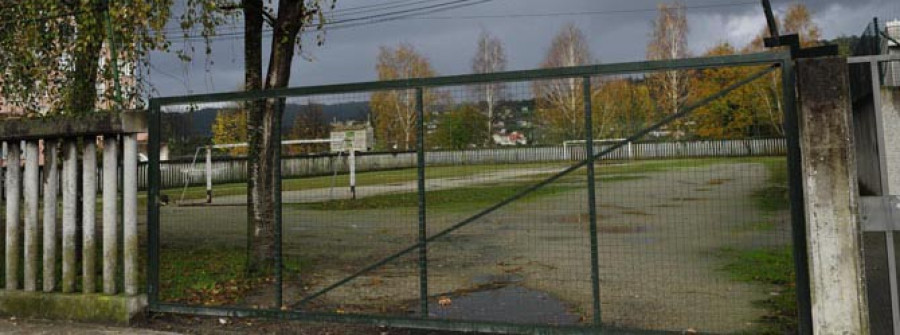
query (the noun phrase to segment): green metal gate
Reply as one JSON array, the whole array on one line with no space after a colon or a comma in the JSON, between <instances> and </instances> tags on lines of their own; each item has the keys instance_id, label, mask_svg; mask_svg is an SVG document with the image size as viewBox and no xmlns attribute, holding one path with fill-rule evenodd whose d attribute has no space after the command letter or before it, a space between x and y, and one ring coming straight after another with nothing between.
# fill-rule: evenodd
<instances>
[{"instance_id":1,"label":"green metal gate","mask_svg":"<svg viewBox=\"0 0 900 335\"><path fill-rule=\"evenodd\" d=\"M787 53L756 54L614 64L244 92L153 98L150 102L148 221L149 303L152 312L345 322L451 330L529 333L654 333L733 333L759 330L759 324L782 318L807 334L810 319L797 128L792 61ZM243 270L250 226L246 193L247 159L240 143L246 141L240 118L243 102L282 98L285 106L272 141L285 141L278 154L274 216L275 270L268 275L250 276ZM781 129L784 138L738 138L689 130L725 122L732 125L740 102L729 97L766 82L768 97L779 101L782 113L764 126L756 119L739 129ZM723 73L729 78L709 94L685 94L667 110L653 92L678 74L684 81ZM350 141L314 141L310 138L327 136L303 127L326 114L343 118L329 127L346 127L352 134L374 132L375 143L334 150ZM788 255L789 280L762 282L748 272L779 255ZM796 289L794 315L776 315L758 303L787 292L773 287ZM478 92L501 86L505 97L493 105ZM193 159L160 158L163 147L173 156L194 154ZM331 144L332 154L307 155L325 150ZM666 111L639 116L636 111ZM206 162L196 157L207 149ZM492 110L486 121L482 110Z\"/></svg>"}]
</instances>

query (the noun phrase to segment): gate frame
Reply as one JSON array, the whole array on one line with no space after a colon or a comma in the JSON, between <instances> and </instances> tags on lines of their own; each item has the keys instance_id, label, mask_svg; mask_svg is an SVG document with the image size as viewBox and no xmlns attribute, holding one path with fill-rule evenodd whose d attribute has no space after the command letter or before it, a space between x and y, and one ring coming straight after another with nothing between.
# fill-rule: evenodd
<instances>
[{"instance_id":1,"label":"gate frame","mask_svg":"<svg viewBox=\"0 0 900 335\"><path fill-rule=\"evenodd\" d=\"M422 113L422 89L428 87L468 85L495 82L509 82L569 78L589 79L593 76L614 75L723 67L764 66L780 67L783 87L784 116L791 215L792 251L795 263L799 334L811 334L811 309L800 148L798 115L796 105L796 74L790 52L779 51L752 54L620 63L468 75L287 88L257 91L202 94L154 98L149 99L148 240L148 268L147 283L149 311L232 317L258 317L285 320L317 321L366 324L413 328L506 333L559 333L584 334L597 332L623 334L677 334L681 332L625 329L602 326L600 310L595 200L593 178L588 179L591 225L591 275L594 310L594 322L581 326L554 326L500 322L464 321L428 318L427 312L419 317L406 317L357 314L353 315L274 309L258 309L234 307L209 307L159 302L159 254L160 136L162 107L168 105L253 100L403 89L417 90L417 113ZM424 160L424 148L421 131L417 139L419 199L419 242L399 255L419 249L420 299L427 298L427 259L424 253L429 238L425 235ZM586 122L586 149L588 153L580 164L588 167L588 177L592 176L592 162L627 142L622 142L594 155L590 123ZM695 109L722 96L728 89L724 89L697 104L665 118L647 131L687 115ZM280 191L276 199L275 228L281 228ZM276 264L281 264L281 233L276 231ZM590 91L590 80L583 80L583 90ZM380 266L395 258L391 256L374 265ZM586 118L591 117L590 104L585 105ZM503 201L487 210L495 209L509 202ZM280 306L281 294L279 285L276 300ZM280 269L276 269L277 283L281 282ZM585 94L585 102L590 103L590 94ZM427 301L423 300L423 311L427 311ZM770 69L756 75L772 73ZM420 116L418 126L424 125ZM277 160L282 159L276 150ZM731 88L743 86L746 82ZM433 238L444 234L439 232Z\"/></svg>"}]
</instances>

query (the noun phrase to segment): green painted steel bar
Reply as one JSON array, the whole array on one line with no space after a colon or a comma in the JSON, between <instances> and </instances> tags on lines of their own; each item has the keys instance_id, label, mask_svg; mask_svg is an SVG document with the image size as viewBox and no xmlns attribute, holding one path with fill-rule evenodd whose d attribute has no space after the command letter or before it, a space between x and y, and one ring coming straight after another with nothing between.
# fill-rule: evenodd
<instances>
[{"instance_id":1,"label":"green painted steel bar","mask_svg":"<svg viewBox=\"0 0 900 335\"><path fill-rule=\"evenodd\" d=\"M464 85L505 81L529 81L545 79L577 77L608 74L624 74L683 69L697 69L728 66L745 66L764 65L781 62L785 59L791 59L788 52L768 52L762 53L668 60L647 61L545 69L502 72L486 74L463 75L388 81L381 81L345 84L263 90L177 96L171 97L154 98L161 106L179 104L214 102L239 101L290 96L296 97L314 95L348 93L383 90L424 88L438 86Z\"/></svg>"},{"instance_id":2,"label":"green painted steel bar","mask_svg":"<svg viewBox=\"0 0 900 335\"><path fill-rule=\"evenodd\" d=\"M274 145L274 159L275 163L273 167L274 181L273 187L275 208L274 209L275 241L275 305L279 309L283 304L283 235L282 212L282 191L281 160L282 146ZM282 137L282 119L285 100L279 98L276 102L275 125L271 134L272 138L268 143L281 143Z\"/></svg>"},{"instance_id":3,"label":"green painted steel bar","mask_svg":"<svg viewBox=\"0 0 900 335\"><path fill-rule=\"evenodd\" d=\"M515 334L605 334L628 335L670 335L685 334L681 331L648 330L608 327L596 328L592 327L526 324L500 322L468 321L437 319L424 320L419 318L379 316L380 315L315 313L295 310L261 309L230 307L191 306L172 304L158 304L151 307L153 312L174 313L221 317L242 317L321 322L364 324L376 326L386 326L402 328L411 328L468 332L506 333ZM709 334L701 332L691 334Z\"/></svg>"},{"instance_id":4,"label":"green painted steel bar","mask_svg":"<svg viewBox=\"0 0 900 335\"><path fill-rule=\"evenodd\" d=\"M147 285L148 303L151 307L159 302L159 267L160 263L159 250L159 226L160 160L160 107L158 103L152 100L149 103L148 127L149 132L148 145L148 156L149 163L147 176L149 185L148 190L147 204L148 218L148 242L147 246L148 262Z\"/></svg>"},{"instance_id":5,"label":"green painted steel bar","mask_svg":"<svg viewBox=\"0 0 900 335\"><path fill-rule=\"evenodd\" d=\"M593 324L598 327L602 325L600 296L599 273L599 263L596 198L594 155L593 134L592 111L591 77L587 76L582 79L585 120L585 149L587 176L587 202L589 213L589 232L590 248L592 297L593 307Z\"/></svg>"},{"instance_id":6,"label":"green painted steel bar","mask_svg":"<svg viewBox=\"0 0 900 335\"><path fill-rule=\"evenodd\" d=\"M120 76L118 62L118 50L116 42L110 14L110 1L106 1L104 14L108 37L109 45L110 61L113 71L114 80L115 98L119 108L123 108L123 101L121 92Z\"/></svg>"},{"instance_id":7,"label":"green painted steel bar","mask_svg":"<svg viewBox=\"0 0 900 335\"><path fill-rule=\"evenodd\" d=\"M792 245L796 285L798 316L798 333L802 335L812 334L811 295L808 261L806 228L802 177L801 152L799 134L799 119L796 103L796 81L794 65L790 60L782 65L782 78L784 106L784 127L788 154L787 159L791 221Z\"/></svg>"},{"instance_id":8,"label":"green painted steel bar","mask_svg":"<svg viewBox=\"0 0 900 335\"><path fill-rule=\"evenodd\" d=\"M584 160L561 171L536 184L526 188L488 208L481 211L433 235L424 241L432 242L457 230L551 183L586 165L590 161L599 159L624 146L629 142L633 142L666 125L689 114L695 110L713 101L723 97L733 91L776 70L784 62L778 62L768 67L726 87L714 94L710 95L695 103L685 107L680 111L665 117L660 121L644 129L621 141L614 144L598 153L594 154L592 160ZM417 243L380 260L308 296L300 301L301 305L306 303L356 278L396 259L418 248L420 244Z\"/></svg>"},{"instance_id":9,"label":"green painted steel bar","mask_svg":"<svg viewBox=\"0 0 900 335\"><path fill-rule=\"evenodd\" d=\"M425 162L425 144L424 107L423 88L419 87L416 91L417 135L416 141L417 155L418 207L418 237L419 259L420 301L420 308L423 318L429 318L428 303L428 283L427 260L427 227L426 214L427 210L426 205Z\"/></svg>"}]
</instances>

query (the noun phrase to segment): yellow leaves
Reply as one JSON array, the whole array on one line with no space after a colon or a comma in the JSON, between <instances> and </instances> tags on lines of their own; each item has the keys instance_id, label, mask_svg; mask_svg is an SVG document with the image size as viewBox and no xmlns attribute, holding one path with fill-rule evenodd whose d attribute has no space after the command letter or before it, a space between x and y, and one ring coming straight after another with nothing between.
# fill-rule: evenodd
<instances>
[{"instance_id":1,"label":"yellow leaves","mask_svg":"<svg viewBox=\"0 0 900 335\"><path fill-rule=\"evenodd\" d=\"M438 302L439 306L443 307L447 307L451 305L452 305L452 301L450 297L446 296L441 296L440 298L439 296Z\"/></svg>"}]
</instances>

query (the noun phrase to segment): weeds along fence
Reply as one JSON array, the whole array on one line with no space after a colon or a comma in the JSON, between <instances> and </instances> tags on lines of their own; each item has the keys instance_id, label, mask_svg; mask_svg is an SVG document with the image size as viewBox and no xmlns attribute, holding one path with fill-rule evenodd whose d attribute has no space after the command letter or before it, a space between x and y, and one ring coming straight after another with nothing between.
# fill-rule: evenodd
<instances>
[{"instance_id":1,"label":"weeds along fence","mask_svg":"<svg viewBox=\"0 0 900 335\"><path fill-rule=\"evenodd\" d=\"M604 160L726 157L759 156L776 156L786 154L786 145L783 138L769 138L765 139L659 142L639 142L621 148L604 157ZM426 162L429 166L531 163L576 161L585 159L585 149L582 143L565 147L561 146L545 147L526 147L427 152ZM349 172L347 155L327 154L284 157L282 161L282 174L284 178L295 178ZM189 185L202 185L205 181L206 166L202 159L195 162L190 158L160 162L161 188L184 187L186 180ZM357 172L413 168L417 166L415 152L358 153L355 159ZM212 183L226 183L247 181L247 161L245 157L222 157L212 159ZM147 186L147 165L142 163L139 167L139 187L144 190ZM594 145L595 153L605 149L612 144Z\"/></svg>"}]
</instances>

